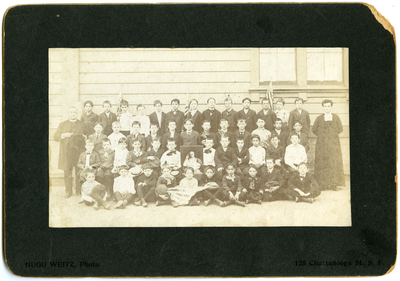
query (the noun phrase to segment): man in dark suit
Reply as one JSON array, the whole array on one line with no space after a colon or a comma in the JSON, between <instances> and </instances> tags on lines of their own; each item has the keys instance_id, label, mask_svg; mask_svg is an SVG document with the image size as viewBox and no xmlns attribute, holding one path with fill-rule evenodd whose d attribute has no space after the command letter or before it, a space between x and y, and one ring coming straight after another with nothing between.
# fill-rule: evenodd
<instances>
[{"instance_id":1,"label":"man in dark suit","mask_svg":"<svg viewBox=\"0 0 400 281\"><path fill-rule=\"evenodd\" d=\"M167 131L167 126L166 122L167 114L163 112L162 111L162 102L159 100L155 100L154 103L155 111L149 115L150 123L150 124L154 123L158 125L159 129L158 132L158 134L161 138Z\"/></svg>"},{"instance_id":2,"label":"man in dark suit","mask_svg":"<svg viewBox=\"0 0 400 281\"><path fill-rule=\"evenodd\" d=\"M69 119L61 123L57 129L54 135L54 140L60 143L59 159L58 168L64 171L64 177L66 192L65 198L69 198L72 194L73 180L72 173L73 175L73 168L77 173L77 167L78 159L80 155L85 149L85 141L87 133L85 123L77 119L78 113L77 107L71 106L68 111L69 115ZM76 187L79 187L78 178L76 175L75 180Z\"/></svg>"},{"instance_id":3,"label":"man in dark suit","mask_svg":"<svg viewBox=\"0 0 400 281\"><path fill-rule=\"evenodd\" d=\"M103 108L104 112L98 115L98 122L101 123L101 124L103 128L103 135L104 133L107 137L108 136L112 133L113 133L112 127L112 123L115 121L117 121L117 117L116 114L111 112L111 103L108 101L104 101L103 104Z\"/></svg>"}]
</instances>

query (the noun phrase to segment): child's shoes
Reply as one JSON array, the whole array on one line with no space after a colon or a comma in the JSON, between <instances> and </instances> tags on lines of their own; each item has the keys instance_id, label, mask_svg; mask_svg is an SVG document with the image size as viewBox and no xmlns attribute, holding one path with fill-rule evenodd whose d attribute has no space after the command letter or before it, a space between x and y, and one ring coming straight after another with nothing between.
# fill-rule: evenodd
<instances>
[{"instance_id":1,"label":"child's shoes","mask_svg":"<svg viewBox=\"0 0 400 281\"><path fill-rule=\"evenodd\" d=\"M148 205L144 198L141 198L141 204L143 207L147 207Z\"/></svg>"},{"instance_id":2,"label":"child's shoes","mask_svg":"<svg viewBox=\"0 0 400 281\"><path fill-rule=\"evenodd\" d=\"M119 208L123 205L123 201L121 200L119 200L116 205L115 208Z\"/></svg>"},{"instance_id":3,"label":"child's shoes","mask_svg":"<svg viewBox=\"0 0 400 281\"><path fill-rule=\"evenodd\" d=\"M93 206L94 209L97 210L99 209L98 203L96 201Z\"/></svg>"},{"instance_id":4,"label":"child's shoes","mask_svg":"<svg viewBox=\"0 0 400 281\"><path fill-rule=\"evenodd\" d=\"M207 199L209 200L204 200L204 205L207 206L208 206L211 200L212 199Z\"/></svg>"}]
</instances>

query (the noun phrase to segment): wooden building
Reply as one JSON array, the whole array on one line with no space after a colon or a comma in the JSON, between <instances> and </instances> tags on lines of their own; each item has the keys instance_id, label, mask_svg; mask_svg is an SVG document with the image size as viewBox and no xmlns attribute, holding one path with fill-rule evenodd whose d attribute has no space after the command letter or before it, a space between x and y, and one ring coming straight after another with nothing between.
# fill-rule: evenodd
<instances>
[{"instance_id":1,"label":"wooden building","mask_svg":"<svg viewBox=\"0 0 400 281\"><path fill-rule=\"evenodd\" d=\"M209 97L214 97L217 102L217 110L224 111L223 100L229 95L233 101L235 110L240 110L242 106L241 102L243 98L250 97L252 101L252 108L258 112L261 108L259 101L265 96L271 80L275 99L282 97L286 103L284 108L290 111L295 108L294 99L300 97L306 100L304 107L310 114L312 125L317 116L323 113L321 103L323 99L328 98L334 101L333 111L341 118L344 128L341 138L345 173L350 175L349 158L349 108L348 49L344 48L245 48L181 49L66 49L49 49L49 144L50 178L62 178L62 171L57 169L59 144L52 138L59 123L67 118L68 107L75 104L82 113L83 101L90 100L94 103L93 111L98 114L102 112L102 101L109 100L113 104L112 111L116 112L116 104L120 91L130 104L129 111L136 116L136 105L140 103L146 105L146 114L153 112L153 101L158 99L163 102L163 111L170 112L170 101L174 98L180 99L182 112L188 98L196 98L199 102L199 111L207 109L206 102ZM312 167L316 137L311 133L309 158Z\"/></svg>"}]
</instances>

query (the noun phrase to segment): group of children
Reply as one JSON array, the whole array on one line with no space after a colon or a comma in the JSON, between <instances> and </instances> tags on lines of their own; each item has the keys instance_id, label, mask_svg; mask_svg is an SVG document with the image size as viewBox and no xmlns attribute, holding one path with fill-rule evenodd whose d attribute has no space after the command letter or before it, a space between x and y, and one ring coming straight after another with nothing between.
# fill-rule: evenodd
<instances>
[{"instance_id":1,"label":"group of children","mask_svg":"<svg viewBox=\"0 0 400 281\"><path fill-rule=\"evenodd\" d=\"M111 104L108 100L103 103L104 112L98 116L92 111L93 103L87 100L84 105L85 111L81 119L92 133L86 139L85 152L80 155L78 164L82 198L80 202L98 209L101 205L106 209L110 208L109 202L114 200L117 208L123 208L132 203L136 205L146 207L150 201L157 205L170 204L175 207L182 205L216 204L222 207L232 204L243 206L250 203L260 204L267 201L286 200L302 201L312 203L314 198L320 194L318 184L308 172L307 153L309 149L308 138L310 127L310 118L308 112L302 108L303 102L302 98L295 99L296 109L290 112L283 109L285 102L280 98L276 103L277 111L271 111L268 98L261 101L263 108L258 114L250 108L251 102L249 98L242 99L243 109L238 112L232 109L232 102L230 98L225 99L226 110L221 113L215 109L215 98L210 98L207 102L209 108L202 113L197 110L198 100L191 100L186 114L178 110L180 103L178 99L171 100L172 110L167 113L162 112L162 103L158 100L154 102L155 111L149 116L144 115L144 106L140 104L136 107L138 115L134 117L128 112L129 103L124 100L119 104L121 112L117 115L111 112ZM190 151L183 162L181 158L181 148L202 146L203 159L196 158L195 152Z\"/></svg>"}]
</instances>

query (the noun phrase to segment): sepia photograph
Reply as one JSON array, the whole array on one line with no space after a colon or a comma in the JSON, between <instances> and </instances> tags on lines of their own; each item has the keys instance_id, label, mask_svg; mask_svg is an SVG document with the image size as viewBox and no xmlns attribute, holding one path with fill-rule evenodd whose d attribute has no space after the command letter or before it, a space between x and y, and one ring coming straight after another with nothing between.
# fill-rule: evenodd
<instances>
[{"instance_id":1,"label":"sepia photograph","mask_svg":"<svg viewBox=\"0 0 400 281\"><path fill-rule=\"evenodd\" d=\"M330 226L351 227L349 119L349 48L48 48L49 146L49 226L53 228L76 227L201 227L220 226L229 227Z\"/></svg>"}]
</instances>

